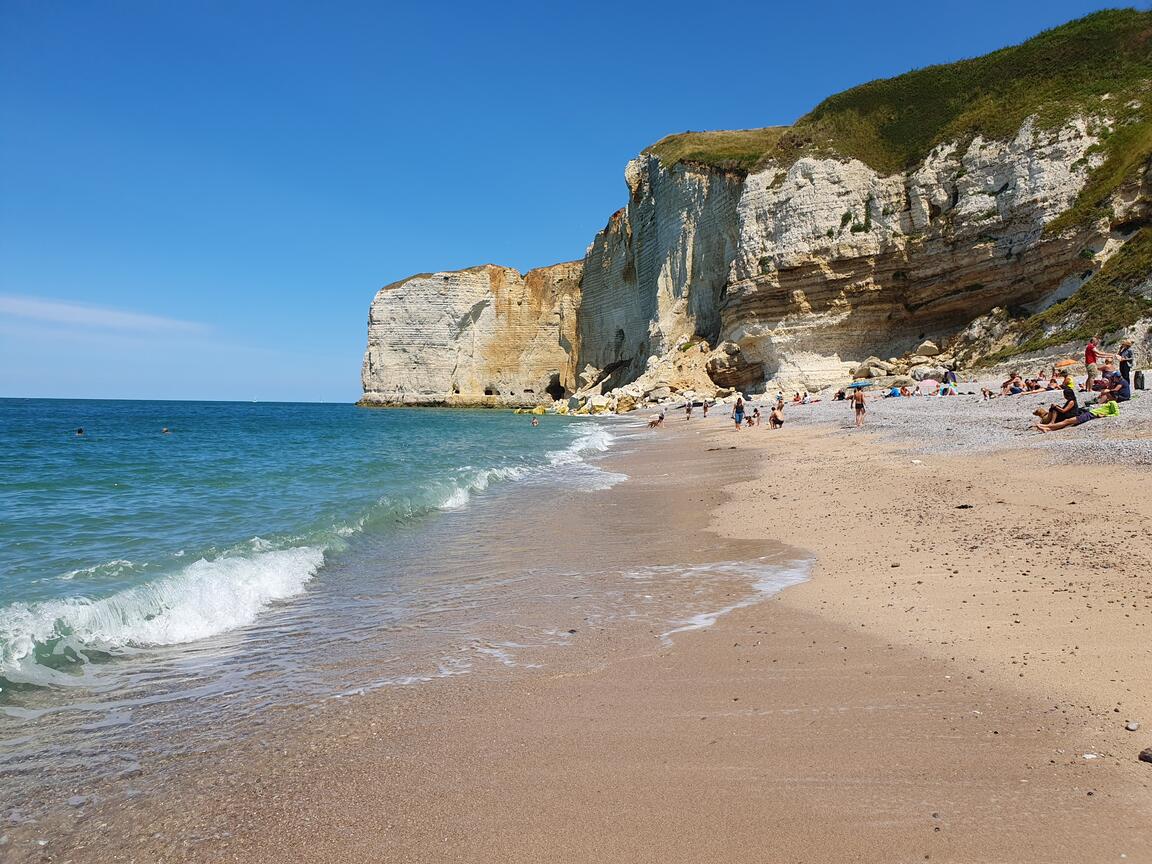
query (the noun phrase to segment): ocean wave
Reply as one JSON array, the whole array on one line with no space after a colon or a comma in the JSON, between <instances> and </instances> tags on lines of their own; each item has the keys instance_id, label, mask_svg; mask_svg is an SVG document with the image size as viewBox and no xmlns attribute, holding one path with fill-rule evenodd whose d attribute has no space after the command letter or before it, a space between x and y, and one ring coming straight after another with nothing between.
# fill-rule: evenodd
<instances>
[{"instance_id":1,"label":"ocean wave","mask_svg":"<svg viewBox=\"0 0 1152 864\"><path fill-rule=\"evenodd\" d=\"M88 660L100 655L116 657L141 649L194 642L251 624L271 604L300 594L324 562L326 552L340 551L353 535L468 505L472 497L496 484L533 479L572 485L589 491L608 488L627 478L586 463L587 457L608 451L614 436L603 423L583 422L572 425L573 440L565 448L546 452L537 464L494 466L460 466L453 476L434 479L414 494L382 497L353 519L330 523L323 529L271 540L257 537L228 548L202 548L197 559L172 573L101 598L80 596L37 602L18 602L0 608L0 691L7 683L63 686L92 683ZM58 578L71 581L140 572L157 565L120 559L63 574ZM172 555L167 567L177 567L193 555L182 550Z\"/></svg>"},{"instance_id":2,"label":"ocean wave","mask_svg":"<svg viewBox=\"0 0 1152 864\"><path fill-rule=\"evenodd\" d=\"M84 664L88 651L114 655L128 650L193 642L249 624L273 603L299 594L324 563L324 548L307 546L257 551L255 542L251 554L197 560L175 574L98 599L79 597L33 603L16 603L0 609L0 677L10 682L33 684L68 684L86 680L64 670Z\"/></svg>"},{"instance_id":3,"label":"ocean wave","mask_svg":"<svg viewBox=\"0 0 1152 864\"><path fill-rule=\"evenodd\" d=\"M576 428L579 433L572 443L564 449L548 453L549 463L553 466L560 466L583 462L587 456L605 452L609 449L614 439L613 435L605 425L595 422L578 424Z\"/></svg>"}]
</instances>

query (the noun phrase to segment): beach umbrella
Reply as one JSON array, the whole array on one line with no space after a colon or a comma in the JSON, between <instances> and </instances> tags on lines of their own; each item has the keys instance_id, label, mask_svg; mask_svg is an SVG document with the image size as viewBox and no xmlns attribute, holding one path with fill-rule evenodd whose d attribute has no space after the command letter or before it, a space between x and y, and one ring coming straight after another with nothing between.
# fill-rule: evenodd
<instances>
[{"instance_id":1,"label":"beach umbrella","mask_svg":"<svg viewBox=\"0 0 1152 864\"><path fill-rule=\"evenodd\" d=\"M872 386L873 382L868 380L862 380L858 381L855 381L848 385L847 384L847 389L853 389L867 387Z\"/></svg>"},{"instance_id":2,"label":"beach umbrella","mask_svg":"<svg viewBox=\"0 0 1152 864\"><path fill-rule=\"evenodd\" d=\"M1072 359L1068 359L1059 361L1054 364L1054 369L1061 369L1070 367L1076 365L1077 361Z\"/></svg>"}]
</instances>

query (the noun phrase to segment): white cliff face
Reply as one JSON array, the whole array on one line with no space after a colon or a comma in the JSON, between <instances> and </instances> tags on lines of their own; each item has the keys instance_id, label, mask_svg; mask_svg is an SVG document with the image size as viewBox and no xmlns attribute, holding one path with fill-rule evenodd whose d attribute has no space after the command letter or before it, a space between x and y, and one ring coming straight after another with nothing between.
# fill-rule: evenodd
<instances>
[{"instance_id":1,"label":"white cliff face","mask_svg":"<svg viewBox=\"0 0 1152 864\"><path fill-rule=\"evenodd\" d=\"M945 338L993 307L1037 302L1084 266L1077 256L1089 237L1045 237L1043 226L1072 205L1099 157L1087 152L1098 141L1079 118L1057 131L1038 132L1030 121L1007 143L976 139L962 149L954 144L937 147L919 167L905 174L882 177L858 160L802 158L786 168L773 165L748 177L738 208L739 247L730 272L721 336L738 343L748 357L764 362L768 376L784 387L819 387L843 379L846 362L869 355L899 355L923 338Z\"/></svg>"},{"instance_id":2,"label":"white cliff face","mask_svg":"<svg viewBox=\"0 0 1152 864\"><path fill-rule=\"evenodd\" d=\"M396 404L522 405L549 402L563 394L574 340L581 265L577 262L534 270L523 276L513 269L488 265L467 270L420 275L380 289L370 309L368 345L362 371L365 404Z\"/></svg>"},{"instance_id":3,"label":"white cliff face","mask_svg":"<svg viewBox=\"0 0 1152 864\"><path fill-rule=\"evenodd\" d=\"M1108 241L1107 224L1091 224L1053 234L1044 227L1072 205L1098 161L1092 124L1078 119L1057 130L1038 130L1027 121L1012 140L943 144L907 173L884 177L856 160L803 157L788 165L770 165L748 176L694 164L666 167L650 153L636 158L625 169L630 201L591 242L583 261L521 274L494 266L414 277L381 290L373 304L363 376L366 402L388 404L532 404L585 387L602 394L641 378L677 375L699 391L695 367L690 375L672 361L687 342L735 343L710 364L735 387L762 373L762 386L809 390L844 381L860 359L902 355L927 338L942 344L991 309L1035 309L1066 295L1092 274ZM1121 189L1114 197L1117 214L1146 200L1145 192Z\"/></svg>"},{"instance_id":4,"label":"white cliff face","mask_svg":"<svg viewBox=\"0 0 1152 864\"><path fill-rule=\"evenodd\" d=\"M624 174L631 194L628 206L614 216L589 247L586 255L580 319L580 352L578 366L612 371L612 381L620 384L644 372L648 357L665 353L696 334L714 340L720 328L720 300L737 246L736 206L743 186L739 175L688 165L665 168L656 157L647 153L629 163Z\"/></svg>"}]
</instances>

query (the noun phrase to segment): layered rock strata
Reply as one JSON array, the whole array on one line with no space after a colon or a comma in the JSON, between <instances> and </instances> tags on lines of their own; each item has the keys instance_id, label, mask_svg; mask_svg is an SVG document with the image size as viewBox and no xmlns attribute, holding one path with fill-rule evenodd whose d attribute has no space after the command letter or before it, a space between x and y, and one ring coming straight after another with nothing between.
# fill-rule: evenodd
<instances>
[{"instance_id":1,"label":"layered rock strata","mask_svg":"<svg viewBox=\"0 0 1152 864\"><path fill-rule=\"evenodd\" d=\"M737 211L743 186L742 175L691 165L662 166L656 156L646 154L628 163L625 174L630 200L595 237L586 254L579 321L580 350L576 366L591 366L609 373L603 386L612 387L632 381L646 370L649 356L661 356L696 335L715 343L722 327L721 304L730 266L738 250Z\"/></svg>"},{"instance_id":2,"label":"layered rock strata","mask_svg":"<svg viewBox=\"0 0 1152 864\"><path fill-rule=\"evenodd\" d=\"M381 288L370 307L367 348L362 369L363 403L377 405L475 405L508 406L550 403L575 387L569 377L576 336L582 262L571 262L528 271L524 276L514 269L488 265L457 271L418 275Z\"/></svg>"},{"instance_id":3,"label":"layered rock strata","mask_svg":"<svg viewBox=\"0 0 1152 864\"><path fill-rule=\"evenodd\" d=\"M803 158L788 166L771 165L747 178L738 210L740 239L722 312L723 334L787 385L823 386L843 377L844 361L870 354L885 356L903 354L925 338L947 339L974 318L998 306L1018 306L1041 301L1071 276L1091 274L1092 267L1080 253L1100 236L1100 225L1049 237L1044 226L1072 205L1098 158L1091 150L1098 140L1081 118L1058 130L1040 134L1029 121L1010 142L990 142L977 138L963 148L953 144L937 147L915 171L883 178L859 161Z\"/></svg>"}]
</instances>

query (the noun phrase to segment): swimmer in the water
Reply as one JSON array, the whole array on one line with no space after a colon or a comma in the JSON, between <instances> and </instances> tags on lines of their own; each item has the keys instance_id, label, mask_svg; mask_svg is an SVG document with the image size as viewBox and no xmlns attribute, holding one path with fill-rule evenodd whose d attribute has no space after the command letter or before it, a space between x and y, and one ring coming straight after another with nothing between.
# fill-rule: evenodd
<instances>
[{"instance_id":1,"label":"swimmer in the water","mask_svg":"<svg viewBox=\"0 0 1152 864\"><path fill-rule=\"evenodd\" d=\"M84 431L83 427L80 427L76 429L75 434L77 436L83 436L85 433L85 429Z\"/></svg>"}]
</instances>

